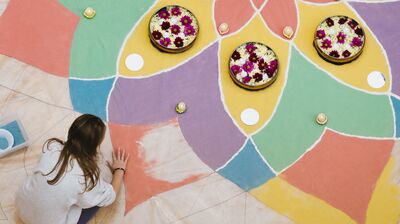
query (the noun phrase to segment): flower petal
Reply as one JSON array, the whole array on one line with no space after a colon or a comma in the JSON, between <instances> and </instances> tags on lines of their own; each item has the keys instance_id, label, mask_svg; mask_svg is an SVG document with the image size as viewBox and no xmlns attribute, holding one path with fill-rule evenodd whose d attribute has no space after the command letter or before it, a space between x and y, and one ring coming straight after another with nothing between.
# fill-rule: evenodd
<instances>
[{"instance_id":1,"label":"flower petal","mask_svg":"<svg viewBox=\"0 0 400 224\"><path fill-rule=\"evenodd\" d=\"M400 20L400 1L395 1L393 2L386 2L370 4L371 3L352 2L349 4L355 8L355 9L367 24L378 40L379 40L387 54L391 69L392 77L392 92L400 96L400 62L399 58L400 54L400 46L399 42L400 36L398 21ZM367 41L370 45L370 35ZM378 15L384 15L386 16L371 16L374 15Z\"/></svg>"},{"instance_id":2,"label":"flower petal","mask_svg":"<svg viewBox=\"0 0 400 224\"><path fill-rule=\"evenodd\" d=\"M251 18L254 13L254 10L249 0L215 0L214 14L217 30L219 25L223 23L227 23L229 27L229 31L230 33L234 32L238 30Z\"/></svg>"},{"instance_id":3,"label":"flower petal","mask_svg":"<svg viewBox=\"0 0 400 224\"><path fill-rule=\"evenodd\" d=\"M75 31L79 21L79 17L68 10L57 1L37 0L39 1L22 0L18 1L10 1L1 17L0 24L0 53L12 57L41 69L47 72L58 76L65 77L69 77L70 59L70 53Z\"/></svg>"},{"instance_id":4,"label":"flower petal","mask_svg":"<svg viewBox=\"0 0 400 224\"><path fill-rule=\"evenodd\" d=\"M283 38L287 39L283 34L283 30L286 26L290 26L296 33L297 21L297 12L295 0L268 0L265 6L261 11L261 15L262 15L269 28L276 34Z\"/></svg>"}]
</instances>

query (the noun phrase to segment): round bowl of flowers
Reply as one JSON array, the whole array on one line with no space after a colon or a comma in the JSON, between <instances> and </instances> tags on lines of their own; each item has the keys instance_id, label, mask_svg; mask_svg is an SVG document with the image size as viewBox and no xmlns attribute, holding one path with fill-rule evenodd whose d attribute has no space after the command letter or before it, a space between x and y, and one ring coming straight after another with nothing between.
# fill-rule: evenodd
<instances>
[{"instance_id":1,"label":"round bowl of flowers","mask_svg":"<svg viewBox=\"0 0 400 224\"><path fill-rule=\"evenodd\" d=\"M278 73L278 59L275 53L272 49L265 45L261 43L255 42L248 42L242 44L234 50L229 60L229 67L230 75L234 82L241 87L250 90L259 90L264 88L272 84L276 80Z\"/></svg>"},{"instance_id":2,"label":"round bowl of flowers","mask_svg":"<svg viewBox=\"0 0 400 224\"><path fill-rule=\"evenodd\" d=\"M152 42L154 46L158 48L159 50L171 53L177 53L182 52L190 48L193 44L196 39L199 32L199 27L198 22L195 16L187 9L183 7L175 5L170 5L162 8L157 11L151 18L149 24L149 35Z\"/></svg>"},{"instance_id":3,"label":"round bowl of flowers","mask_svg":"<svg viewBox=\"0 0 400 224\"><path fill-rule=\"evenodd\" d=\"M365 34L363 29L358 22L353 19L346 16L340 15L329 17L320 23L317 27L314 40L314 46L317 50L318 54L326 60L335 64L342 64L350 62L357 58L361 54L364 47L366 39Z\"/></svg>"}]
</instances>

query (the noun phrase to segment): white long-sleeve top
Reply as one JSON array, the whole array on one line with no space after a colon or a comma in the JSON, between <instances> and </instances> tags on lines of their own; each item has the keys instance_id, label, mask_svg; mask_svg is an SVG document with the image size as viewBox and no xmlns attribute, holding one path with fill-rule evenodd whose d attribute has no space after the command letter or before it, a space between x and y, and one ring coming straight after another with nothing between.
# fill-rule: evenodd
<instances>
[{"instance_id":1,"label":"white long-sleeve top","mask_svg":"<svg viewBox=\"0 0 400 224\"><path fill-rule=\"evenodd\" d=\"M83 172L76 160L72 161L73 167L69 168L60 181L54 185L48 185L47 180L53 179L56 175L56 171L46 177L41 174L48 174L53 168L57 162L62 148L61 144L55 142L49 145L49 151L45 145L45 151L42 155L37 166L34 170L33 175L28 177L18 191L16 197L16 204L19 217L27 224L76 224L80 216L82 209L97 206L103 207L109 205L114 202L116 195L112 185L100 178L97 184L92 190L83 193L85 187L84 182Z\"/></svg>"}]
</instances>

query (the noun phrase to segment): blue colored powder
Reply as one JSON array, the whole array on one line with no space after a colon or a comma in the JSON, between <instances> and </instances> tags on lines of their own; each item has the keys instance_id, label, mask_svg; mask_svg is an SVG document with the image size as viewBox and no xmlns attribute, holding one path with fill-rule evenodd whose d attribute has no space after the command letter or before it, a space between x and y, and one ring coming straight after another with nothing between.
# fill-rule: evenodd
<instances>
[{"instance_id":1,"label":"blue colored powder","mask_svg":"<svg viewBox=\"0 0 400 224\"><path fill-rule=\"evenodd\" d=\"M6 138L2 137L0 137L0 150L5 150L8 146L8 142Z\"/></svg>"},{"instance_id":2,"label":"blue colored powder","mask_svg":"<svg viewBox=\"0 0 400 224\"><path fill-rule=\"evenodd\" d=\"M20 145L26 142L26 140L23 135L20 126L19 126L17 121L13 121L1 127L0 128L8 130L13 135L14 141L13 147L19 146ZM6 139L1 139L0 137L0 148L4 149L7 147L3 147L4 145L7 146L7 142ZM3 142L4 140L4 144Z\"/></svg>"}]
</instances>

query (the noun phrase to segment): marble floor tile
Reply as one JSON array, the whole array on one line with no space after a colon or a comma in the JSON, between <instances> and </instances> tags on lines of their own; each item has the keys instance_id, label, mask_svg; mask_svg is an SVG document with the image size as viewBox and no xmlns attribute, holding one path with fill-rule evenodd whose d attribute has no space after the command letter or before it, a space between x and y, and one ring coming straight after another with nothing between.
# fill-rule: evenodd
<instances>
[{"instance_id":1,"label":"marble floor tile","mask_svg":"<svg viewBox=\"0 0 400 224\"><path fill-rule=\"evenodd\" d=\"M11 92L8 88L0 86L0 114L3 109L8 99L11 94Z\"/></svg>"},{"instance_id":2,"label":"marble floor tile","mask_svg":"<svg viewBox=\"0 0 400 224\"><path fill-rule=\"evenodd\" d=\"M184 217L177 221L173 222L175 224L201 224L205 223L214 224L245 224L245 209L246 193L244 192L218 204L217 205L206 208L186 217Z\"/></svg>"},{"instance_id":3,"label":"marble floor tile","mask_svg":"<svg viewBox=\"0 0 400 224\"><path fill-rule=\"evenodd\" d=\"M8 88L13 89L20 75L28 65L21 63L17 60L13 58L3 55L0 54L0 85Z\"/></svg>"},{"instance_id":4,"label":"marble floor tile","mask_svg":"<svg viewBox=\"0 0 400 224\"><path fill-rule=\"evenodd\" d=\"M0 0L0 17L2 15L6 8L8 4L9 0Z\"/></svg>"},{"instance_id":5,"label":"marble floor tile","mask_svg":"<svg viewBox=\"0 0 400 224\"><path fill-rule=\"evenodd\" d=\"M52 75L32 66L19 62L21 66L25 66L25 68L20 74L18 79L13 88L14 90L18 91L47 103L70 109L74 109L73 108L70 98L69 89L69 82L68 78L61 77Z\"/></svg>"},{"instance_id":6,"label":"marble floor tile","mask_svg":"<svg viewBox=\"0 0 400 224\"><path fill-rule=\"evenodd\" d=\"M165 214L171 222L181 219L202 210L212 207L233 197L242 193L244 191L231 182L216 173L214 173L195 182L170 191L162 193L154 198L163 209Z\"/></svg>"}]
</instances>

